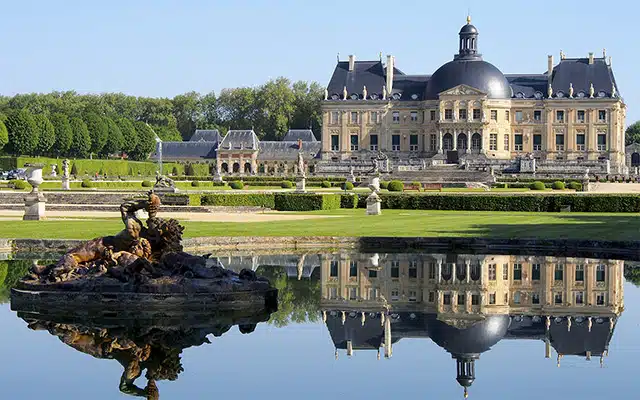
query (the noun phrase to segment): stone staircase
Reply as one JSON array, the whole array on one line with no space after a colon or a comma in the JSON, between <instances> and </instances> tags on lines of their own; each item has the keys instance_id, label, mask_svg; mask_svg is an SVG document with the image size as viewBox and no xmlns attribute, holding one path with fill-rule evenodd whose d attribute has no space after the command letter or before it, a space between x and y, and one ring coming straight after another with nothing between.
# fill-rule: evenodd
<instances>
[{"instance_id":1,"label":"stone staircase","mask_svg":"<svg viewBox=\"0 0 640 400\"><path fill-rule=\"evenodd\" d=\"M413 182L450 184L459 183L481 183L485 184L493 182L494 178L489 171L475 170L467 170L459 168L457 165L442 165L440 166L433 166L417 171L395 171L391 174L385 176L384 179L400 180L406 183Z\"/></svg>"}]
</instances>

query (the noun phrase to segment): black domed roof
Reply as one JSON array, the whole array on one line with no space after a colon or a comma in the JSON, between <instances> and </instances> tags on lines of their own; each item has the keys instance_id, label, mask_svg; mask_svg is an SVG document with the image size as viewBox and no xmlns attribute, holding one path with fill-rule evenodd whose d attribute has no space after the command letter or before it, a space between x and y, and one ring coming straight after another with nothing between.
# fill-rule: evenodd
<instances>
[{"instance_id":1,"label":"black domed roof","mask_svg":"<svg viewBox=\"0 0 640 400\"><path fill-rule=\"evenodd\" d=\"M461 29L459 33L462 34L477 34L478 32L477 28L473 25L469 24L465 24Z\"/></svg>"},{"instance_id":2,"label":"black domed roof","mask_svg":"<svg viewBox=\"0 0 640 400\"><path fill-rule=\"evenodd\" d=\"M467 327L458 328L437 319L429 324L429 334L432 340L438 345L453 355L460 355L479 354L488 350L504 337L510 324L510 319L508 315L492 315Z\"/></svg>"},{"instance_id":3,"label":"black domed roof","mask_svg":"<svg viewBox=\"0 0 640 400\"><path fill-rule=\"evenodd\" d=\"M498 99L507 99L511 98L511 88L506 78L498 68L491 64L480 59L465 60L463 59L458 59L447 63L440 67L430 78L428 82L425 94L425 99L437 99L439 93L464 84L477 89L487 94L489 98Z\"/></svg>"}]
</instances>

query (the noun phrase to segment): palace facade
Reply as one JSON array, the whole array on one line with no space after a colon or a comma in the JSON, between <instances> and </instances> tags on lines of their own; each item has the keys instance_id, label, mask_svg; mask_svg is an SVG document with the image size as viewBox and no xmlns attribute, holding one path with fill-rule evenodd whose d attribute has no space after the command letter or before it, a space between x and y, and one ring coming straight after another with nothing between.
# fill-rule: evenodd
<instances>
[{"instance_id":1,"label":"palace facade","mask_svg":"<svg viewBox=\"0 0 640 400\"><path fill-rule=\"evenodd\" d=\"M613 173L623 173L625 165L625 106L615 81L610 59L604 52L600 58L591 53L586 58L568 58L561 52L559 63L555 64L552 56L548 56L547 70L543 73L503 74L498 68L484 60L479 51L479 33L469 18L459 33L459 50L452 61L446 63L430 75L408 75L397 68L394 57L389 55L386 60L358 61L351 55L348 61L339 61L328 86L323 104L322 159L328 161L368 159L379 151L389 154L395 165L426 160L429 164L460 163L501 165L506 169L511 161L521 158L532 158L543 164L548 161L555 165L592 166L608 162Z\"/></svg>"}]
</instances>

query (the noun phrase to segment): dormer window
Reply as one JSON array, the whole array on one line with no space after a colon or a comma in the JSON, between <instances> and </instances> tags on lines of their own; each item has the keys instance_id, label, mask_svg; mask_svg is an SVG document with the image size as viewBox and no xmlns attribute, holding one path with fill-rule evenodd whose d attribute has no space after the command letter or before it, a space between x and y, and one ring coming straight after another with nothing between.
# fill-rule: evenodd
<instances>
[{"instance_id":1,"label":"dormer window","mask_svg":"<svg viewBox=\"0 0 640 400\"><path fill-rule=\"evenodd\" d=\"M339 100L339 98L340 98L338 94L332 94L331 99L334 100Z\"/></svg>"},{"instance_id":2,"label":"dormer window","mask_svg":"<svg viewBox=\"0 0 640 400\"><path fill-rule=\"evenodd\" d=\"M601 98L602 98L606 97L606 93L603 91L599 91L598 93L598 97Z\"/></svg>"},{"instance_id":3,"label":"dormer window","mask_svg":"<svg viewBox=\"0 0 640 400\"><path fill-rule=\"evenodd\" d=\"M412 94L411 97L412 100L416 100L418 99L418 95L416 94Z\"/></svg>"},{"instance_id":4,"label":"dormer window","mask_svg":"<svg viewBox=\"0 0 640 400\"><path fill-rule=\"evenodd\" d=\"M558 91L556 95L557 98L563 98L565 96L564 92L560 91Z\"/></svg>"},{"instance_id":5,"label":"dormer window","mask_svg":"<svg viewBox=\"0 0 640 400\"><path fill-rule=\"evenodd\" d=\"M378 98L378 94L374 93L370 95L370 98L373 100L377 100Z\"/></svg>"},{"instance_id":6,"label":"dormer window","mask_svg":"<svg viewBox=\"0 0 640 400\"><path fill-rule=\"evenodd\" d=\"M539 100L543 98L543 96L542 92L538 91L537 90L534 94L534 98Z\"/></svg>"},{"instance_id":7,"label":"dormer window","mask_svg":"<svg viewBox=\"0 0 640 400\"><path fill-rule=\"evenodd\" d=\"M392 96L393 99L396 100L400 100L401 96L401 94L399 93L394 93Z\"/></svg>"},{"instance_id":8,"label":"dormer window","mask_svg":"<svg viewBox=\"0 0 640 400\"><path fill-rule=\"evenodd\" d=\"M519 92L516 94L516 98L523 99L521 98L525 98L525 96L523 92Z\"/></svg>"},{"instance_id":9,"label":"dormer window","mask_svg":"<svg viewBox=\"0 0 640 400\"><path fill-rule=\"evenodd\" d=\"M585 93L584 91L580 91L577 95L578 98L583 98L585 97Z\"/></svg>"},{"instance_id":10,"label":"dormer window","mask_svg":"<svg viewBox=\"0 0 640 400\"><path fill-rule=\"evenodd\" d=\"M354 93L354 94L351 95L351 99L353 100L357 100L359 99L359 95Z\"/></svg>"}]
</instances>

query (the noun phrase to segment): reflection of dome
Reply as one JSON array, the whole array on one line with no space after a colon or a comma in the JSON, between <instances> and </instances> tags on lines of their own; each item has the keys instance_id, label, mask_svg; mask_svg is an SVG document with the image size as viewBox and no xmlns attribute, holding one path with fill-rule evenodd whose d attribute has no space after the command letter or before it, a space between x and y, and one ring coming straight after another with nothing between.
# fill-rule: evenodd
<instances>
[{"instance_id":1,"label":"reflection of dome","mask_svg":"<svg viewBox=\"0 0 640 400\"><path fill-rule=\"evenodd\" d=\"M466 354L479 354L488 350L495 344L503 338L510 324L510 319L508 315L492 315L464 329L459 329L444 322L435 319L429 322L429 335L434 342L455 356Z\"/></svg>"}]
</instances>

